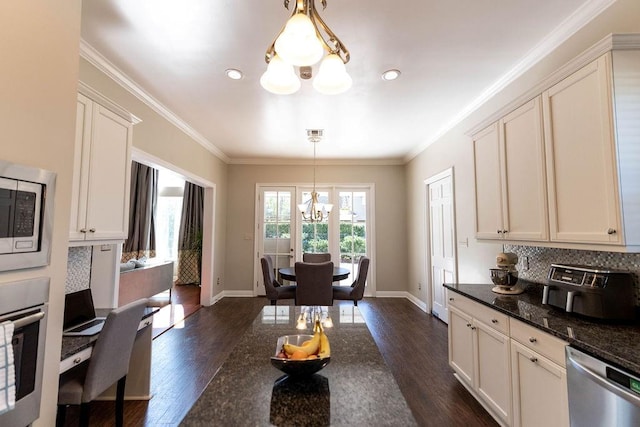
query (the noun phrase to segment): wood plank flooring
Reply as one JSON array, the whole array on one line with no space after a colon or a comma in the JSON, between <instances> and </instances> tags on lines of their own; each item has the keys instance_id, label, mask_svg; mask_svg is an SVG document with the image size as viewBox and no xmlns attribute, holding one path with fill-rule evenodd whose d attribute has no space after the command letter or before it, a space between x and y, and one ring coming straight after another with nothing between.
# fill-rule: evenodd
<instances>
[{"instance_id":1,"label":"wood plank flooring","mask_svg":"<svg viewBox=\"0 0 640 427\"><path fill-rule=\"evenodd\" d=\"M493 426L498 425L453 376L452 371L447 362L447 327L441 321L425 313L405 299L368 298L358 304L374 339L393 374L419 425L424 426ZM171 328L153 341L152 388L153 397L149 402L125 401L125 426L173 426L179 423L235 346L242 335L268 301L263 298L225 298L213 306L202 308L186 319L183 326ZM92 407L91 426L113 426L114 402L93 402ZM67 412L67 426L77 425L77 411L72 407Z\"/></svg>"}]
</instances>

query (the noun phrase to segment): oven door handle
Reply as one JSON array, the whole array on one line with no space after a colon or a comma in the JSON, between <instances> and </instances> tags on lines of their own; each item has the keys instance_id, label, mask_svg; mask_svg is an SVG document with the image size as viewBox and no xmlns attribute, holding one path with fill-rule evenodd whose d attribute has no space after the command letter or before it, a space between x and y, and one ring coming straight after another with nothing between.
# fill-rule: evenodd
<instances>
[{"instance_id":1,"label":"oven door handle","mask_svg":"<svg viewBox=\"0 0 640 427\"><path fill-rule=\"evenodd\" d=\"M627 401L632 402L637 405L640 403L640 398L631 392L604 378L574 359L569 355L566 360L581 374L587 377L597 384L616 395Z\"/></svg>"},{"instance_id":2,"label":"oven door handle","mask_svg":"<svg viewBox=\"0 0 640 427\"><path fill-rule=\"evenodd\" d=\"M14 327L15 329L20 328L31 324L41 320L45 316L45 312L40 312L33 314L13 321Z\"/></svg>"}]
</instances>

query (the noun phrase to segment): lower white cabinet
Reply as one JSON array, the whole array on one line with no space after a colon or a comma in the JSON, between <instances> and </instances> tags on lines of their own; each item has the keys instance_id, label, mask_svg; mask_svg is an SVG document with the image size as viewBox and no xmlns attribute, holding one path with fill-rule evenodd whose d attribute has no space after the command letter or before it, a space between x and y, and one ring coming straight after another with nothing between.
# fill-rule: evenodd
<instances>
[{"instance_id":1,"label":"lower white cabinet","mask_svg":"<svg viewBox=\"0 0 640 427\"><path fill-rule=\"evenodd\" d=\"M511 387L509 337L494 327L495 323L487 324L481 320L484 307L479 306L471 307L466 304L462 307L471 313L461 311L456 303L460 297L456 296L450 302L449 313L449 361L459 378L491 414L508 426L511 422ZM504 319L499 323L504 324Z\"/></svg>"},{"instance_id":2,"label":"lower white cabinet","mask_svg":"<svg viewBox=\"0 0 640 427\"><path fill-rule=\"evenodd\" d=\"M529 426L562 427L569 426L566 372L564 364L564 348L567 343L540 330L458 294L449 293L449 363L459 380L502 426Z\"/></svg>"}]
</instances>

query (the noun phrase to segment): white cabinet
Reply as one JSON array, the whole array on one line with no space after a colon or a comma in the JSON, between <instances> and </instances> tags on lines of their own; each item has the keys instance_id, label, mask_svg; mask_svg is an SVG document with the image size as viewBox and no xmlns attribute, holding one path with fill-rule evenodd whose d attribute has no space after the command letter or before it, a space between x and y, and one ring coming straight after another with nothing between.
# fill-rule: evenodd
<instances>
[{"instance_id":1,"label":"white cabinet","mask_svg":"<svg viewBox=\"0 0 640 427\"><path fill-rule=\"evenodd\" d=\"M566 372L564 358L565 342L517 320L511 319L511 363L512 367L514 420L513 425L517 427L535 427L539 426L560 427L569 426L568 402Z\"/></svg>"},{"instance_id":2,"label":"white cabinet","mask_svg":"<svg viewBox=\"0 0 640 427\"><path fill-rule=\"evenodd\" d=\"M473 302L465 297L456 295L449 298L449 362L462 382L492 415L508 426L511 422L511 390L510 357L507 316Z\"/></svg>"},{"instance_id":3,"label":"white cabinet","mask_svg":"<svg viewBox=\"0 0 640 427\"><path fill-rule=\"evenodd\" d=\"M126 238L128 231L128 217L132 130L132 123L109 109L79 93L77 106L76 139L74 162L72 205L70 224L70 241L122 240Z\"/></svg>"},{"instance_id":4,"label":"white cabinet","mask_svg":"<svg viewBox=\"0 0 640 427\"><path fill-rule=\"evenodd\" d=\"M531 241L543 241L548 239L548 224L541 102L538 96L501 119L496 123L473 137L476 192L476 237L480 239L501 239Z\"/></svg>"}]
</instances>

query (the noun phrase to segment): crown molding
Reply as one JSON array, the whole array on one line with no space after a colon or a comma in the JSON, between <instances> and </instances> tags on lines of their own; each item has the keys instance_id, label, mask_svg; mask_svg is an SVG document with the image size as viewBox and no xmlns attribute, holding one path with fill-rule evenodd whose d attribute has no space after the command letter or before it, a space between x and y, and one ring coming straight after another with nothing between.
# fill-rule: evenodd
<instances>
[{"instance_id":1,"label":"crown molding","mask_svg":"<svg viewBox=\"0 0 640 427\"><path fill-rule=\"evenodd\" d=\"M86 60L99 70L164 118L225 163L230 163L230 158L216 146L161 103L150 95L128 76L109 61L81 37L80 44L80 56Z\"/></svg>"},{"instance_id":2,"label":"crown molding","mask_svg":"<svg viewBox=\"0 0 640 427\"><path fill-rule=\"evenodd\" d=\"M82 81L78 81L78 92L96 102L107 108L111 111L134 125L135 125L143 121L118 104L112 101Z\"/></svg>"},{"instance_id":3,"label":"crown molding","mask_svg":"<svg viewBox=\"0 0 640 427\"><path fill-rule=\"evenodd\" d=\"M505 105L491 115L487 117L466 132L467 135L470 136L483 129L517 108L540 94L554 85L595 60L606 53L615 50L625 50L640 49L640 34L609 34L598 42L571 60L540 82L535 86L511 102Z\"/></svg>"},{"instance_id":4,"label":"crown molding","mask_svg":"<svg viewBox=\"0 0 640 427\"><path fill-rule=\"evenodd\" d=\"M394 166L403 165L406 163L401 159L316 159L315 164L318 166ZM283 158L238 158L230 160L229 164L236 165L276 166L310 166L314 164L313 160L293 158L289 159Z\"/></svg>"},{"instance_id":5,"label":"crown molding","mask_svg":"<svg viewBox=\"0 0 640 427\"><path fill-rule=\"evenodd\" d=\"M477 97L439 130L428 140L421 144L409 153L404 159L407 163L443 136L497 94L556 49L570 37L618 0L591 0L582 6L560 24L537 45L525 55L523 59Z\"/></svg>"}]
</instances>

